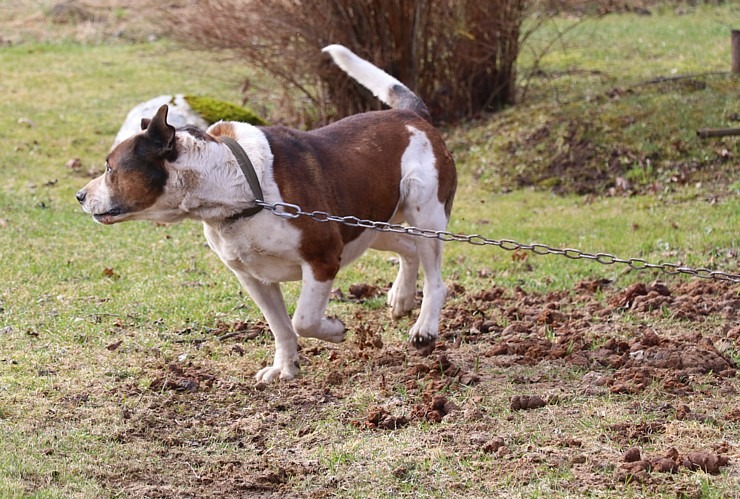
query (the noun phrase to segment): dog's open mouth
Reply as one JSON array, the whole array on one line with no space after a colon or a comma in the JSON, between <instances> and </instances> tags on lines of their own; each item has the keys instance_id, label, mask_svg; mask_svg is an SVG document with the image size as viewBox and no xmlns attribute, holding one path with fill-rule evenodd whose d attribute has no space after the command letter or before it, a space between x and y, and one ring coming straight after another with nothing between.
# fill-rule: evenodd
<instances>
[{"instance_id":1,"label":"dog's open mouth","mask_svg":"<svg viewBox=\"0 0 740 499\"><path fill-rule=\"evenodd\" d=\"M94 220L99 223L107 225L112 224L118 221L118 218L125 212L120 208L115 208L107 212L93 215Z\"/></svg>"}]
</instances>

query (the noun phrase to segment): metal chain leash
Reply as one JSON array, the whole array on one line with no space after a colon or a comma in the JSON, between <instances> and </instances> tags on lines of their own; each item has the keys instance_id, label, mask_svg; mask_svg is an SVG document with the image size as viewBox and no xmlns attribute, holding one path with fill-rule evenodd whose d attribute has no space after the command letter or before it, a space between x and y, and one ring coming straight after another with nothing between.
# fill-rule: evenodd
<instances>
[{"instance_id":1,"label":"metal chain leash","mask_svg":"<svg viewBox=\"0 0 740 499\"><path fill-rule=\"evenodd\" d=\"M704 268L693 268L671 263L654 264L639 258L624 259L607 253L590 253L571 248L557 248L538 243L526 244L507 239L495 240L476 234L471 235L457 234L446 231L440 231L378 221L364 220L354 216L337 216L321 211L304 212L299 205L281 202L271 204L258 200L257 204L270 211L277 216L287 219L293 219L304 216L321 223L332 222L339 223L352 227L371 229L383 232L406 234L414 236L437 239L444 241L465 242L476 246L492 245L508 251L523 250L532 252L538 255L560 255L573 260L582 259L591 260L604 265L624 264L635 270L654 269L670 275L683 274L695 277L740 283L740 275Z\"/></svg>"}]
</instances>

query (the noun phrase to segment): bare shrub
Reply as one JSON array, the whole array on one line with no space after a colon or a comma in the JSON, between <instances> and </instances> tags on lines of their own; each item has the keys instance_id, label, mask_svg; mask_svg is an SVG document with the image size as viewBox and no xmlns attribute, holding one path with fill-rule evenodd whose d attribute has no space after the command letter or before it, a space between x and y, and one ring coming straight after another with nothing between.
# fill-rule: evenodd
<instances>
[{"instance_id":1,"label":"bare shrub","mask_svg":"<svg viewBox=\"0 0 740 499\"><path fill-rule=\"evenodd\" d=\"M260 68L277 80L284 92L297 91L304 96L303 109L290 108L293 123L302 121L307 125L379 107L377 100L353 83L319 53L320 48L332 43L340 43L394 75L423 97L436 121L452 121L513 103L515 99L516 61L519 49L520 29L529 0L313 0L309 2L298 0L196 0L166 17L172 35L187 43L211 50L228 50L251 66ZM295 99L285 99L285 105L292 105Z\"/></svg>"}]
</instances>

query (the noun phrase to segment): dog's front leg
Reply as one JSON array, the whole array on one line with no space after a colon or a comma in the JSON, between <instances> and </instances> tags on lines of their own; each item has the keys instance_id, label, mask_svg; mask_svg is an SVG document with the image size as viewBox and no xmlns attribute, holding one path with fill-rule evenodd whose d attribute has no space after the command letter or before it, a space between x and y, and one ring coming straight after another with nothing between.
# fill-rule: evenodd
<instances>
[{"instance_id":1,"label":"dog's front leg","mask_svg":"<svg viewBox=\"0 0 740 499\"><path fill-rule=\"evenodd\" d=\"M325 317L324 313L330 296L333 279L320 281L315 278L313 270L310 265L305 265L303 269L302 287L292 322L295 332L302 337L310 337L336 343L344 341L345 335L345 325L338 319Z\"/></svg>"},{"instance_id":2,"label":"dog's front leg","mask_svg":"<svg viewBox=\"0 0 740 499\"><path fill-rule=\"evenodd\" d=\"M292 327L280 288L279 283L266 283L258 280L243 272L236 270L234 272L253 300L259 307L268 323L274 337L276 350L273 365L262 369L255 375L258 381L270 382L279 379L287 380L292 379L296 376L299 366L298 348L297 337Z\"/></svg>"}]
</instances>

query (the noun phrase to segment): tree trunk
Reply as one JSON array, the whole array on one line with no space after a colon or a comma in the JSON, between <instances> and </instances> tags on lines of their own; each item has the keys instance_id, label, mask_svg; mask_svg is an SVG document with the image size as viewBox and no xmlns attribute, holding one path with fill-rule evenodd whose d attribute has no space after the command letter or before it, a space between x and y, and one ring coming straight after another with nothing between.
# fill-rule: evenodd
<instances>
[{"instance_id":1,"label":"tree trunk","mask_svg":"<svg viewBox=\"0 0 740 499\"><path fill-rule=\"evenodd\" d=\"M732 73L736 74L740 74L740 30L733 29L731 32L732 54Z\"/></svg>"}]
</instances>

